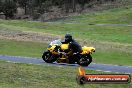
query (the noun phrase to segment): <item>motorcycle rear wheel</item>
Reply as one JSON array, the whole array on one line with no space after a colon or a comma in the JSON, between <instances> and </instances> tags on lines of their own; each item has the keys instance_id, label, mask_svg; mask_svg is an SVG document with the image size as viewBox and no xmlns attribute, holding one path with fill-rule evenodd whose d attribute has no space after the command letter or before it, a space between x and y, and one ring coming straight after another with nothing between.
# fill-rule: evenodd
<instances>
[{"instance_id":1,"label":"motorcycle rear wheel","mask_svg":"<svg viewBox=\"0 0 132 88\"><path fill-rule=\"evenodd\" d=\"M82 66L88 66L92 61L92 57L89 53L88 55L84 55L80 58L82 59L79 59L78 64Z\"/></svg>"}]
</instances>

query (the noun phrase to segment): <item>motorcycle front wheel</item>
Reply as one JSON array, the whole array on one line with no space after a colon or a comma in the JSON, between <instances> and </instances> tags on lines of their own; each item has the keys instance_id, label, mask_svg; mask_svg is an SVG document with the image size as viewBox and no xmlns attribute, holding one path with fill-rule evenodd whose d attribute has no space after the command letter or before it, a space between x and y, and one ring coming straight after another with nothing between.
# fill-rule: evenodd
<instances>
[{"instance_id":1,"label":"motorcycle front wheel","mask_svg":"<svg viewBox=\"0 0 132 88\"><path fill-rule=\"evenodd\" d=\"M56 59L52 54L51 52L47 51L43 53L42 58L45 62L50 63L52 63L56 61Z\"/></svg>"}]
</instances>

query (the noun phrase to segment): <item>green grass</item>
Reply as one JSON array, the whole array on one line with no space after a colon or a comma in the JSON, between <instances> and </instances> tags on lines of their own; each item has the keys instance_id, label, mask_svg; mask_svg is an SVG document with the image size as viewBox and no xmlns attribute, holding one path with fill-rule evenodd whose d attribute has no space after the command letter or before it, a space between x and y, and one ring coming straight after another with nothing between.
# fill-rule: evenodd
<instances>
[{"instance_id":1,"label":"green grass","mask_svg":"<svg viewBox=\"0 0 132 88\"><path fill-rule=\"evenodd\" d=\"M24 27L11 25L5 24L1 23L3 24L0 24L0 29L8 29L15 30L28 31L41 32L53 34L64 36L65 33L69 33L73 34L74 37L78 37L83 40L84 39L88 40L105 41L113 42L126 43L132 43L132 34L131 36L132 31L131 29L132 27L127 27L123 26L125 27L119 26L120 27L114 26L94 26L88 25L84 23L85 24L61 24L63 23L57 24L46 24L49 26L46 28L39 28L41 29L37 28L33 27L34 28L28 27ZM26 24L30 24L29 25L33 23L34 22L30 23L32 22ZM37 22L36 24L38 24ZM18 22L19 24L19 21Z\"/></svg>"},{"instance_id":2,"label":"green grass","mask_svg":"<svg viewBox=\"0 0 132 88\"><path fill-rule=\"evenodd\" d=\"M110 9L108 10L98 12L94 12L89 14L80 15L80 16L71 17L68 19L62 20L58 20L58 22L67 22L78 23L82 23L97 24L132 24L132 19L131 21L132 17L132 14L131 16L132 12L132 4L131 6L127 6L119 8Z\"/></svg>"},{"instance_id":3,"label":"green grass","mask_svg":"<svg viewBox=\"0 0 132 88\"><path fill-rule=\"evenodd\" d=\"M93 57L93 62L95 63L99 63L112 64L125 65L132 65L131 63L132 61L132 55L130 54L129 54L122 52L123 53L119 52L113 52L115 51L109 52L111 51L101 52L99 51L97 52L92 55Z\"/></svg>"},{"instance_id":4,"label":"green grass","mask_svg":"<svg viewBox=\"0 0 132 88\"><path fill-rule=\"evenodd\" d=\"M20 56L36 57L40 57L40 59L42 54L44 50L45 48L46 50L47 44L42 43L30 42L24 42L18 41L4 40L0 40L0 54L5 55Z\"/></svg>"},{"instance_id":5,"label":"green grass","mask_svg":"<svg viewBox=\"0 0 132 88\"><path fill-rule=\"evenodd\" d=\"M130 88L132 87L131 83L129 84L87 84L83 86L81 86L77 84L75 79L77 74L77 70L79 69L72 67L63 67L57 66L43 65L37 65L21 64L22 63L17 64L13 63L9 63L2 61L0 61L0 79L1 77L0 84L0 88L116 88ZM96 74L94 73L101 74L109 74L111 73L98 72L91 70L87 70L87 73L92 74Z\"/></svg>"},{"instance_id":6,"label":"green grass","mask_svg":"<svg viewBox=\"0 0 132 88\"><path fill-rule=\"evenodd\" d=\"M87 14L82 15L73 17L63 20L57 21L50 23L33 22L23 21L15 21L8 20L10 21L0 20L0 29L4 28L8 29L26 31L44 32L50 33L52 34L56 34L63 35L68 32L72 33L75 37L79 37L82 39L89 39L101 41L108 41L126 43L132 43L132 34L131 36L132 31L132 27L120 26L106 26L88 25L91 24L132 24L132 6L128 6L130 7L118 8L100 12L98 12Z\"/></svg>"}]
</instances>

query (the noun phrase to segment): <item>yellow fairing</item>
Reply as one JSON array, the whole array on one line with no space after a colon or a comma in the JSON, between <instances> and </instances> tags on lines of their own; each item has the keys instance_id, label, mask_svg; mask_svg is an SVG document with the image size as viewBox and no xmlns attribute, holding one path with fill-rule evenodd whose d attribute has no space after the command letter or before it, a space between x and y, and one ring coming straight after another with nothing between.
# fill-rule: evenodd
<instances>
[{"instance_id":1,"label":"yellow fairing","mask_svg":"<svg viewBox=\"0 0 132 88\"><path fill-rule=\"evenodd\" d=\"M62 50L67 50L69 48L69 44L62 44L61 47Z\"/></svg>"},{"instance_id":2,"label":"yellow fairing","mask_svg":"<svg viewBox=\"0 0 132 88\"><path fill-rule=\"evenodd\" d=\"M54 45L49 48L47 49L51 52L53 52L53 51L56 46Z\"/></svg>"},{"instance_id":3,"label":"yellow fairing","mask_svg":"<svg viewBox=\"0 0 132 88\"><path fill-rule=\"evenodd\" d=\"M80 54L88 54L94 52L95 52L95 48L93 47L89 47L86 46L82 47L83 52Z\"/></svg>"},{"instance_id":4,"label":"yellow fairing","mask_svg":"<svg viewBox=\"0 0 132 88\"><path fill-rule=\"evenodd\" d=\"M54 51L54 50L56 46L54 45L49 48L47 49L53 54L57 54L59 53Z\"/></svg>"}]
</instances>

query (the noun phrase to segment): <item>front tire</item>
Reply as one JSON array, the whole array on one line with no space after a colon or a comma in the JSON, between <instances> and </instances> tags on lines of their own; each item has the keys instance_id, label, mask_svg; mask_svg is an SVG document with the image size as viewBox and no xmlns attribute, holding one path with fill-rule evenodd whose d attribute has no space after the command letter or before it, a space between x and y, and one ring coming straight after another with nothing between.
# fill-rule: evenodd
<instances>
[{"instance_id":1,"label":"front tire","mask_svg":"<svg viewBox=\"0 0 132 88\"><path fill-rule=\"evenodd\" d=\"M51 52L47 51L43 53L42 58L45 62L50 63L54 63L52 62L56 61L56 59L52 54Z\"/></svg>"}]
</instances>

